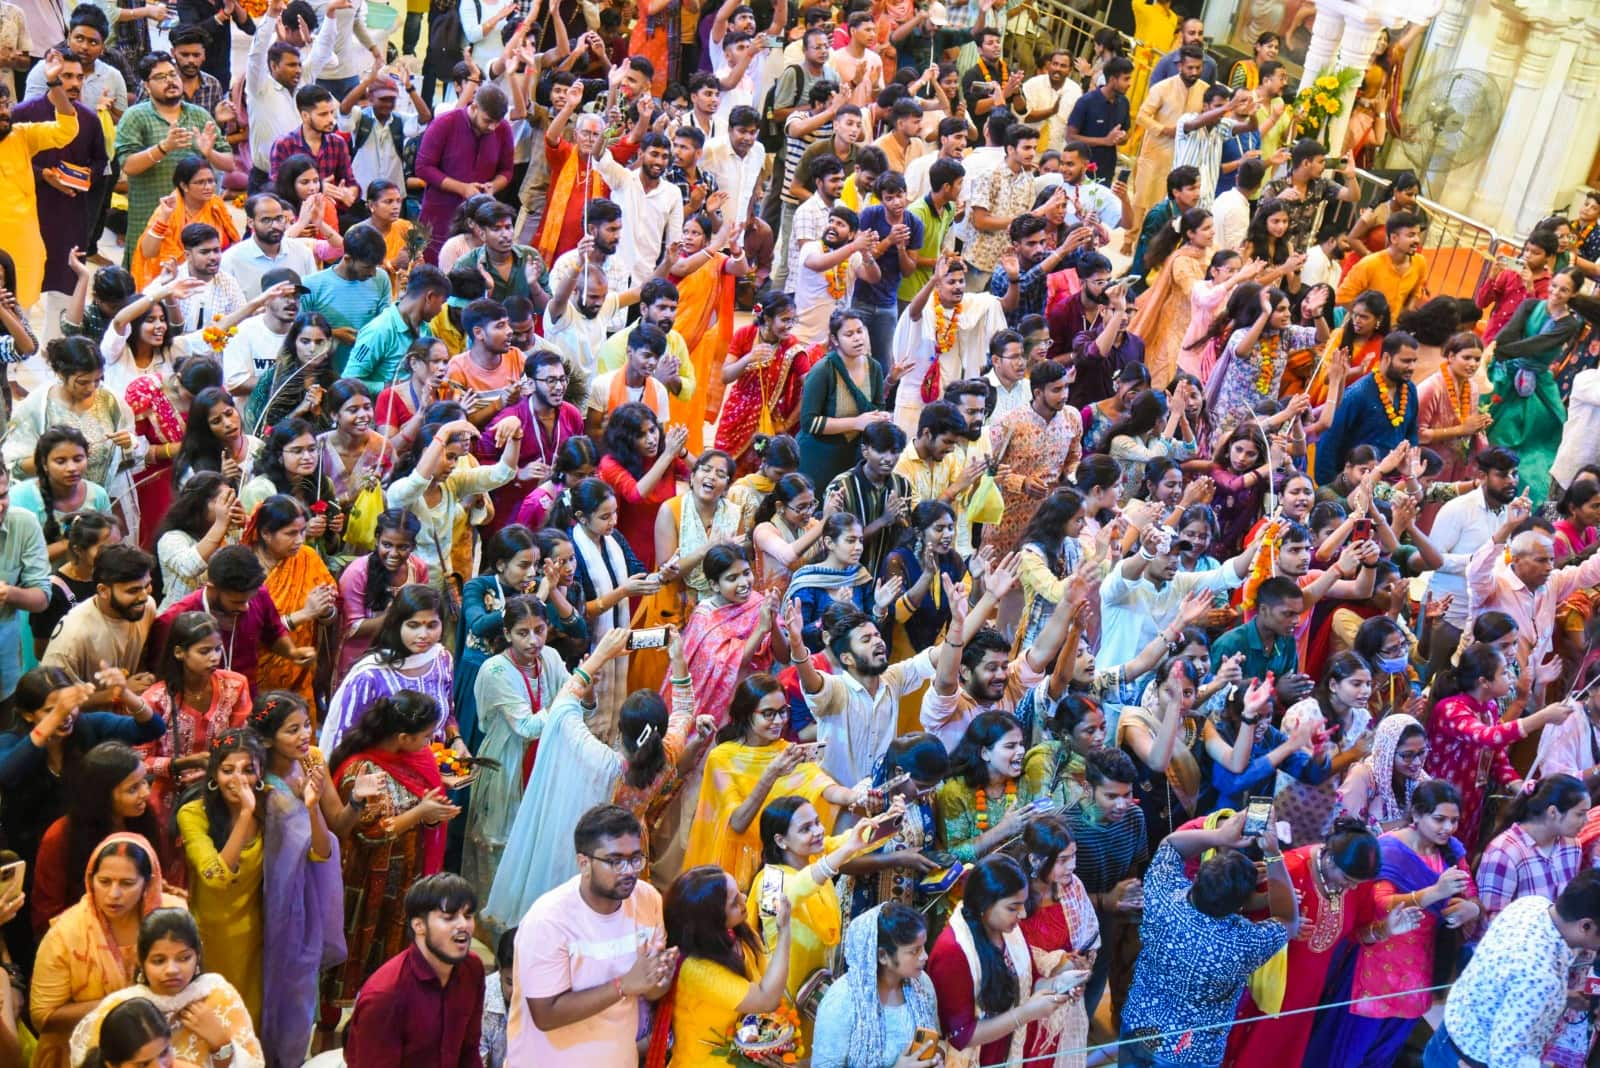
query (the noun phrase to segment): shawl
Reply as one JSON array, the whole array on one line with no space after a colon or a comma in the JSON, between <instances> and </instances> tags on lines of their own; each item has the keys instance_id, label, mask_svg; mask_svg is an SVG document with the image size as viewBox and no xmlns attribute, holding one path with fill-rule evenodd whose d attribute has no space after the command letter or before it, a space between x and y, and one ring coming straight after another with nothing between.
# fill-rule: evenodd
<instances>
[{"instance_id":1,"label":"shawl","mask_svg":"<svg viewBox=\"0 0 1600 1068\"><path fill-rule=\"evenodd\" d=\"M725 270L730 257L725 253L715 253L700 268L675 280L680 296L675 326L689 352L700 386L686 402L673 397L673 418L690 426L690 438L686 445L692 454L699 453L703 443L697 432L707 420L708 414L714 418L721 407L727 388L722 381L721 369L730 351L735 314L735 278Z\"/></svg>"},{"instance_id":2,"label":"shawl","mask_svg":"<svg viewBox=\"0 0 1600 1068\"><path fill-rule=\"evenodd\" d=\"M690 827L689 840L683 870L704 864L717 864L734 877L738 885L747 887L762 864L758 820L753 820L743 833L734 831L729 821L734 809L755 791L764 772L791 744L783 740L760 748L735 741L716 745L706 757L697 804ZM803 797L817 809L823 827L832 826L839 809L824 799L823 793L835 781L816 764L807 761L772 786L770 797L794 795Z\"/></svg>"},{"instance_id":3,"label":"shawl","mask_svg":"<svg viewBox=\"0 0 1600 1068\"><path fill-rule=\"evenodd\" d=\"M225 978L218 973L201 972L180 994L168 997L157 993L142 983L122 988L107 995L89 1015L80 1020L71 1035L70 1048L71 1064L84 1064L90 1050L98 1046L101 1026L107 1013L120 1004L138 998L150 1001L172 1022L185 1007L206 1001L219 994L222 1001L231 999L247 1017L242 1000ZM235 1057L231 1064L236 1068L261 1068L264 1063L257 1034L232 1033ZM192 1033L180 1023L174 1023L172 1039L175 1054L200 1053L184 1048Z\"/></svg>"},{"instance_id":4,"label":"shawl","mask_svg":"<svg viewBox=\"0 0 1600 1068\"><path fill-rule=\"evenodd\" d=\"M606 197L609 192L607 184L591 161L583 164L588 189L581 188L579 153L575 145L563 145L565 149L558 171L551 174L547 192L548 199L542 225L534 243L546 263L554 263L560 250L558 246L568 210L568 203L574 195L582 197L586 203L593 199Z\"/></svg>"},{"instance_id":5,"label":"shawl","mask_svg":"<svg viewBox=\"0 0 1600 1068\"><path fill-rule=\"evenodd\" d=\"M883 1007L878 994L878 923L882 906L878 905L860 914L852 920L843 937L843 959L847 969L840 981L846 987L852 1020L848 1061L849 1065L872 1066L885 1064ZM924 974L916 981L902 982L905 1003L914 1016L916 1026L939 1030L938 1016L931 984Z\"/></svg>"},{"instance_id":6,"label":"shawl","mask_svg":"<svg viewBox=\"0 0 1600 1068\"><path fill-rule=\"evenodd\" d=\"M727 723L727 713L733 694L744 668L741 658L744 643L756 625L763 602L761 595L752 593L743 604L700 602L690 615L683 636L684 652L689 676L693 679L700 713L714 716L719 729ZM670 680L664 680L661 686L662 697L670 703L673 690Z\"/></svg>"},{"instance_id":7,"label":"shawl","mask_svg":"<svg viewBox=\"0 0 1600 1068\"><path fill-rule=\"evenodd\" d=\"M1372 751L1359 763L1367 768L1371 779L1370 793L1365 812L1352 814L1372 824L1388 823L1403 819L1409 808L1416 786L1430 777L1424 771L1417 780L1406 780L1404 800L1396 798L1393 789L1393 762L1400 737L1407 727L1422 727L1421 723L1410 715L1397 712L1380 719L1374 731ZM1377 813L1376 820L1370 818L1375 808Z\"/></svg>"},{"instance_id":8,"label":"shawl","mask_svg":"<svg viewBox=\"0 0 1600 1068\"><path fill-rule=\"evenodd\" d=\"M853 570L844 568L833 568L820 564L808 564L796 571L790 581L786 596L791 599L795 593L805 589L831 590L843 586L852 588L873 583L872 575L859 563Z\"/></svg>"},{"instance_id":9,"label":"shawl","mask_svg":"<svg viewBox=\"0 0 1600 1068\"><path fill-rule=\"evenodd\" d=\"M1166 780L1185 811L1193 813L1202 783L1201 768L1189 745L1184 745L1184 729L1180 726L1166 773ZM1161 715L1155 706L1159 688L1153 685L1147 687L1140 706L1127 705L1123 707L1117 726L1117 745L1123 745L1126 725L1137 724L1149 731L1153 739L1159 736Z\"/></svg>"},{"instance_id":10,"label":"shawl","mask_svg":"<svg viewBox=\"0 0 1600 1068\"><path fill-rule=\"evenodd\" d=\"M571 530L572 544L593 586L596 600L603 597L617 587L630 574L626 556L615 533L607 536L600 544L596 544L588 530L581 525L574 525ZM607 662L601 669L595 681L594 697L604 715L603 721L612 723L625 695L630 656L622 655ZM591 643L596 646L611 629L629 626L630 601L625 596L609 610L598 615L589 626Z\"/></svg>"},{"instance_id":11,"label":"shawl","mask_svg":"<svg viewBox=\"0 0 1600 1068\"><path fill-rule=\"evenodd\" d=\"M453 662L449 650L436 644L433 664L422 676L404 676L379 652L368 652L352 665L332 694L317 743L324 753L331 753L342 737L376 701L406 689L416 690L433 697L440 705L440 731L448 720L452 703ZM436 738L443 740L443 733L436 733Z\"/></svg>"},{"instance_id":12,"label":"shawl","mask_svg":"<svg viewBox=\"0 0 1600 1068\"><path fill-rule=\"evenodd\" d=\"M427 749L410 752L390 752L370 748L347 758L334 774L334 783L341 782L358 762L367 761L379 767L403 788L420 800L431 791L445 792L445 786L433 753ZM422 825L418 827L422 849L421 875L433 874L443 870L447 822L432 826Z\"/></svg>"},{"instance_id":13,"label":"shawl","mask_svg":"<svg viewBox=\"0 0 1600 1068\"><path fill-rule=\"evenodd\" d=\"M1428 866L1425 861L1395 834L1391 832L1379 836L1380 854L1380 871L1377 878L1390 882L1403 894L1426 890L1439 881L1440 873ZM1452 837L1447 845L1440 850L1446 869L1459 863L1464 856L1464 848L1459 840ZM1444 909L1452 900L1447 898L1424 907L1442 922Z\"/></svg>"},{"instance_id":14,"label":"shawl","mask_svg":"<svg viewBox=\"0 0 1600 1068\"><path fill-rule=\"evenodd\" d=\"M344 961L347 955L343 918L343 889L338 839L330 835L333 848L330 857L319 859L312 856L310 815L302 801L281 778L267 776L271 789L265 795L263 929L272 933L262 944L262 998L260 1026L268 1068L293 1068L302 1062L316 1019L320 973Z\"/></svg>"},{"instance_id":15,"label":"shawl","mask_svg":"<svg viewBox=\"0 0 1600 1068\"><path fill-rule=\"evenodd\" d=\"M132 250L131 272L138 287L143 288L159 274L163 262L170 260L182 263L186 257L181 241L181 231L192 222L209 224L218 230L223 251L241 239L225 202L218 196L212 196L193 217L189 217L181 195L176 195L176 207L167 223L167 232L154 259L145 257L139 248L141 235L130 235Z\"/></svg>"},{"instance_id":16,"label":"shawl","mask_svg":"<svg viewBox=\"0 0 1600 1068\"><path fill-rule=\"evenodd\" d=\"M680 556L694 553L707 545L711 531L733 537L739 530L742 518L740 510L731 503L726 494L717 499L710 532L699 515L699 511L685 493L668 502L678 517L678 552ZM703 566L697 566L682 577L683 583L700 597L708 597L715 592L704 573Z\"/></svg>"},{"instance_id":17,"label":"shawl","mask_svg":"<svg viewBox=\"0 0 1600 1068\"><path fill-rule=\"evenodd\" d=\"M1136 299L1133 313L1127 327L1128 333L1141 338L1155 338L1160 334L1160 321L1173 318L1180 306L1187 311L1190 306L1190 295L1181 291L1175 281L1174 261L1180 257L1202 261L1206 253L1185 242L1176 249L1158 272L1149 288ZM1171 381L1176 365L1175 357L1169 364L1166 360L1166 354L1161 354L1162 366L1152 369L1152 383L1154 388L1164 390ZM1203 277L1206 269L1202 266L1199 273Z\"/></svg>"},{"instance_id":18,"label":"shawl","mask_svg":"<svg viewBox=\"0 0 1600 1068\"><path fill-rule=\"evenodd\" d=\"M776 344L772 360L764 367L747 366L736 381L726 386L714 444L741 462L758 434L793 433L797 425L802 379L816 356L792 335L786 335ZM756 326L751 323L736 332L730 344L730 355L746 355L760 340Z\"/></svg>"},{"instance_id":19,"label":"shawl","mask_svg":"<svg viewBox=\"0 0 1600 1068\"><path fill-rule=\"evenodd\" d=\"M1092 951L1100 942L1100 924L1089 894L1079 878L1074 874L1065 888L1058 887L1058 900L1068 927L1070 950L1046 950L1030 946L1034 967L1042 975L1053 975L1061 969L1069 953L1081 955ZM1059 1068L1066 1064L1084 1064L1085 1055L1071 1049L1087 1037L1084 1030L1077 1031L1079 1042L1063 1042L1064 1035L1075 1014L1082 1018L1086 1013L1082 1000L1060 1005L1039 1024L1039 1039L1047 1046L1054 1044L1057 1052L1052 1066ZM1085 1028L1088 1022L1084 1018L1078 1027Z\"/></svg>"},{"instance_id":20,"label":"shawl","mask_svg":"<svg viewBox=\"0 0 1600 1068\"><path fill-rule=\"evenodd\" d=\"M1031 995L1032 987L1031 950L1021 929L1019 925L1003 936L1004 951L1009 959L1018 981L1018 1005L1026 1002ZM981 982L981 967L977 955L971 923L964 907L959 915L953 918L949 926L956 944L967 961L975 990ZM1023 1065L1024 1044L1029 1028L1021 1027L1012 1032L1006 1064L1009 1068ZM968 1064L976 1065L981 1054L981 1050L969 1048L965 1053ZM975 1002L975 1007L981 1018L985 1015Z\"/></svg>"}]
</instances>

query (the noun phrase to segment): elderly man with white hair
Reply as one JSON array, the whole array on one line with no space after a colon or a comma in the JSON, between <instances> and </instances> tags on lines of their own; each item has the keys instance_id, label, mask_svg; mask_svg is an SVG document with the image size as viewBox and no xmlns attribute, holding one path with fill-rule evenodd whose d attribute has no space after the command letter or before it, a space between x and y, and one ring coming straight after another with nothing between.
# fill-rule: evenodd
<instances>
[{"instance_id":1,"label":"elderly man with white hair","mask_svg":"<svg viewBox=\"0 0 1600 1068\"><path fill-rule=\"evenodd\" d=\"M1552 535L1544 529L1519 529L1532 512L1527 496L1520 496L1506 507L1506 518L1490 540L1474 554L1466 569L1470 619L1488 611L1504 611L1516 622L1520 644L1536 682L1544 685L1560 677L1563 667L1551 648L1558 605L1576 591L1600 584L1600 555L1592 556L1581 564L1555 569Z\"/></svg>"}]
</instances>

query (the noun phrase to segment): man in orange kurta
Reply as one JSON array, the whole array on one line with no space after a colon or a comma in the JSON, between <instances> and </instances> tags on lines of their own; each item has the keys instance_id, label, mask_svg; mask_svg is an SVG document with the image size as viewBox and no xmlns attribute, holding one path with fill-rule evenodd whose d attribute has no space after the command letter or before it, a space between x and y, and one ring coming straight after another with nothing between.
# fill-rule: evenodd
<instances>
[{"instance_id":1,"label":"man in orange kurta","mask_svg":"<svg viewBox=\"0 0 1600 1068\"><path fill-rule=\"evenodd\" d=\"M572 118L583 98L583 85L575 84L565 90L567 95L562 99L560 86L552 89L553 103L561 99L560 109L550 123L545 135L545 149L550 176L546 208L535 244L547 263L553 264L557 257L576 247L584 232L584 209L589 200L610 197L610 188L592 163L604 146L605 121L599 114L585 113ZM626 163L636 147L636 132L613 148L612 155L620 163ZM573 121L573 141L563 140L568 121Z\"/></svg>"}]
</instances>

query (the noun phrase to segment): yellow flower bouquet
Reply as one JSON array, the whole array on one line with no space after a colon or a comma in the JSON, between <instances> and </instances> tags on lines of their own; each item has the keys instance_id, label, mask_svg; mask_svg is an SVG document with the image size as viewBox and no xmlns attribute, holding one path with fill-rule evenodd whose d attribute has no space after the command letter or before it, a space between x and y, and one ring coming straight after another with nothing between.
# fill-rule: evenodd
<instances>
[{"instance_id":1,"label":"yellow flower bouquet","mask_svg":"<svg viewBox=\"0 0 1600 1068\"><path fill-rule=\"evenodd\" d=\"M1344 96L1359 84L1362 74L1360 68L1349 67L1325 71L1300 89L1293 101L1293 109L1296 122L1297 136L1318 138L1326 143L1332 120L1345 111Z\"/></svg>"}]
</instances>

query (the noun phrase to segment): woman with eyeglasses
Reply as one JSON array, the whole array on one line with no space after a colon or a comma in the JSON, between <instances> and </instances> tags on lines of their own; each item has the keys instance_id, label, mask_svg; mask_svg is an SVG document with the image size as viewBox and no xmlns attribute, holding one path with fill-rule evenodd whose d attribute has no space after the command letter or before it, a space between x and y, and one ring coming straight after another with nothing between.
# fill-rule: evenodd
<instances>
[{"instance_id":1,"label":"woman with eyeglasses","mask_svg":"<svg viewBox=\"0 0 1600 1068\"><path fill-rule=\"evenodd\" d=\"M1414 717L1396 712L1380 721L1374 730L1370 753L1351 767L1339 788L1338 813L1363 820L1375 833L1391 830L1403 824L1414 790L1430 778L1424 767L1428 752L1426 728Z\"/></svg>"},{"instance_id":2,"label":"woman with eyeglasses","mask_svg":"<svg viewBox=\"0 0 1600 1068\"><path fill-rule=\"evenodd\" d=\"M305 540L325 558L332 558L342 549L346 514L338 505L333 485L324 472L314 425L306 419L290 416L280 420L268 434L257 475L242 486L238 497L246 513L253 513L262 502L278 493L296 500L304 508L307 518Z\"/></svg>"},{"instance_id":3,"label":"woman with eyeglasses","mask_svg":"<svg viewBox=\"0 0 1600 1068\"><path fill-rule=\"evenodd\" d=\"M757 575L758 589L785 592L792 574L808 562L822 537L825 519L841 506L840 495L834 494L828 498L821 517L816 514L818 497L810 478L798 471L781 476L753 515L752 544L757 553L753 562Z\"/></svg>"}]
</instances>

